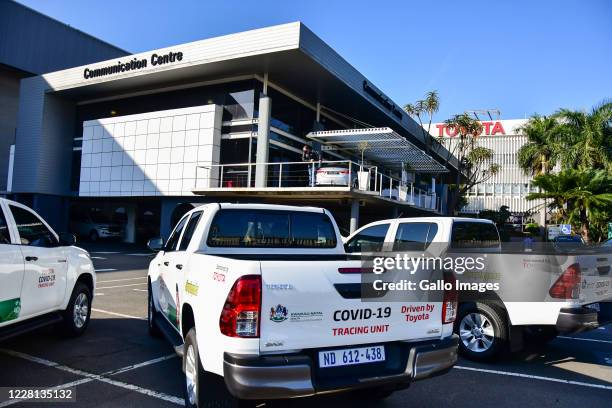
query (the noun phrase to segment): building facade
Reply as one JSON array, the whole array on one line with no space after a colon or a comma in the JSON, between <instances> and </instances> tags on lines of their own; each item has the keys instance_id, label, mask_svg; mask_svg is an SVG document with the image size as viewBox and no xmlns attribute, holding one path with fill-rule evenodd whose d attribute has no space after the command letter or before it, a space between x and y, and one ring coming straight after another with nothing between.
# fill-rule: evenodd
<instances>
[{"instance_id":1,"label":"building facade","mask_svg":"<svg viewBox=\"0 0 612 408\"><path fill-rule=\"evenodd\" d=\"M35 11L11 0L0 0L0 194L6 194L12 175L8 174L15 139L19 101L19 86L22 79L36 75L106 59L127 55L127 52Z\"/></svg>"},{"instance_id":2,"label":"building facade","mask_svg":"<svg viewBox=\"0 0 612 408\"><path fill-rule=\"evenodd\" d=\"M514 119L512 120L497 120L481 121L482 131L477 140L477 145L491 149L493 153L492 162L500 165L500 171L490 179L472 188L467 195L468 204L461 211L467 213L478 213L484 210L498 210L503 206L507 206L511 212L519 216L528 213L532 214L531 218L538 222L542 222L542 204L539 200L527 202L526 197L530 192L536 192L537 188L531 185L531 176L527 175L520 167L518 161L518 150L527 142L527 138L520 130L521 126L526 125L527 119ZM434 123L431 128L431 132L434 137L442 139L442 142L452 153L457 143L456 130L447 127L445 123Z\"/></svg>"},{"instance_id":3,"label":"building facade","mask_svg":"<svg viewBox=\"0 0 612 408\"><path fill-rule=\"evenodd\" d=\"M431 181L436 175L456 171L456 161L441 165L447 152L441 146L427 154L418 125L388 97L305 26L297 22L213 38L94 63L23 79L21 85L11 195L28 203L61 228L71 219L71 211L101 211L125 224L128 242L153 233L147 227L157 222L159 233L167 236L177 216L196 203L215 201L256 201L323 206L333 211L347 232L368 221L398 215L444 213L446 194L445 186ZM302 154L305 144L317 151L317 160L304 162ZM408 182L401 172L407 162L416 173ZM323 181L321 171L342 183Z\"/></svg>"}]
</instances>

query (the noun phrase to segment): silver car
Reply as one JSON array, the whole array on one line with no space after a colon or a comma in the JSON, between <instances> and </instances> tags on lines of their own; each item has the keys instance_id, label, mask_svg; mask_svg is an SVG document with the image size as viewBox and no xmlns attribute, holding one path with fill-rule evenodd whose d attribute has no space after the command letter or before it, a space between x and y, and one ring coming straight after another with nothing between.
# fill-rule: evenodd
<instances>
[{"instance_id":1,"label":"silver car","mask_svg":"<svg viewBox=\"0 0 612 408\"><path fill-rule=\"evenodd\" d=\"M356 172L350 173L348 168L340 166L330 166L326 167L322 167L316 170L316 186L350 186L355 187L357 184L357 176Z\"/></svg>"}]
</instances>

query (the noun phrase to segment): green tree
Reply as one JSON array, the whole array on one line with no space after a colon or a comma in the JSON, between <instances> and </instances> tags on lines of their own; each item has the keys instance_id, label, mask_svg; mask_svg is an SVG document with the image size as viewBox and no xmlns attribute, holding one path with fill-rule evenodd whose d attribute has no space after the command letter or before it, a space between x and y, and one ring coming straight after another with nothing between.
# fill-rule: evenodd
<instances>
[{"instance_id":1,"label":"green tree","mask_svg":"<svg viewBox=\"0 0 612 408\"><path fill-rule=\"evenodd\" d=\"M438 112L440 104L438 92L434 90L426 93L424 99L419 100L412 104L405 104L404 109L409 116L416 118L421 128L426 148L426 152L429 154L434 140L431 135L431 127L434 114ZM427 119L427 129L424 125L424 119Z\"/></svg>"},{"instance_id":2,"label":"green tree","mask_svg":"<svg viewBox=\"0 0 612 408\"><path fill-rule=\"evenodd\" d=\"M531 117L527 123L518 129L521 132L527 137L527 141L519 150L517 155L519 165L527 175L535 175L547 173L556 165L561 149L558 139L560 135L561 131L559 124L556 117L541 116L536 114Z\"/></svg>"},{"instance_id":3,"label":"green tree","mask_svg":"<svg viewBox=\"0 0 612 408\"><path fill-rule=\"evenodd\" d=\"M555 115L559 122L559 128L563 144L560 156L561 164L564 169L576 168L581 169L605 169L612 172L612 102L606 100L593 107L590 112L561 109Z\"/></svg>"},{"instance_id":4,"label":"green tree","mask_svg":"<svg viewBox=\"0 0 612 408\"><path fill-rule=\"evenodd\" d=\"M530 193L526 198L530 200L542 199L551 200L548 204L549 208L557 210L561 219L579 226L581 235L586 242L591 242L592 235L600 237L604 234L599 230L605 222L592 222L592 220L601 220L608 214L612 212L612 178L606 170L593 170L568 169L555 174L542 174L535 177L532 184L540 188L540 192ZM592 232L593 227L598 230Z\"/></svg>"}]
</instances>

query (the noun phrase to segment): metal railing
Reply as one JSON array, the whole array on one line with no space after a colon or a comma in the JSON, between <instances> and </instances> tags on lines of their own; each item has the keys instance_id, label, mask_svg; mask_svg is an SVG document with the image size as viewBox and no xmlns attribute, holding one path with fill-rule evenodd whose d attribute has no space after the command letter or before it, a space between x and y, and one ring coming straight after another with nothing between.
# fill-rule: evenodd
<instances>
[{"instance_id":1,"label":"metal railing","mask_svg":"<svg viewBox=\"0 0 612 408\"><path fill-rule=\"evenodd\" d=\"M330 188L349 189L370 193L388 199L406 202L416 207L433 210L440 210L439 197L422 189L416 188L413 184L403 185L400 179L388 175L380 171L377 166L362 165L349 160L339 160L335 161L247 163L199 165L196 172L195 190L218 189L275 188L301 189L308 190L312 188ZM266 176L264 181L256 182L256 174L258 169Z\"/></svg>"}]
</instances>

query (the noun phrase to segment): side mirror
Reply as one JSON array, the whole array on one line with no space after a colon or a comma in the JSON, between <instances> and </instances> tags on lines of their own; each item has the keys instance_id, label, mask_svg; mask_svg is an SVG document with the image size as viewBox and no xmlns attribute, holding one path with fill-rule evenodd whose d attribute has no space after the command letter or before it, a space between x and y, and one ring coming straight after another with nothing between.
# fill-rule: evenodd
<instances>
[{"instance_id":1,"label":"side mirror","mask_svg":"<svg viewBox=\"0 0 612 408\"><path fill-rule=\"evenodd\" d=\"M70 233L60 233L59 236L59 242L60 246L72 246L76 244L76 238L74 234Z\"/></svg>"},{"instance_id":2,"label":"side mirror","mask_svg":"<svg viewBox=\"0 0 612 408\"><path fill-rule=\"evenodd\" d=\"M147 243L147 247L153 252L157 252L161 251L164 245L163 239L160 237L156 238L154 238L150 239Z\"/></svg>"}]
</instances>

